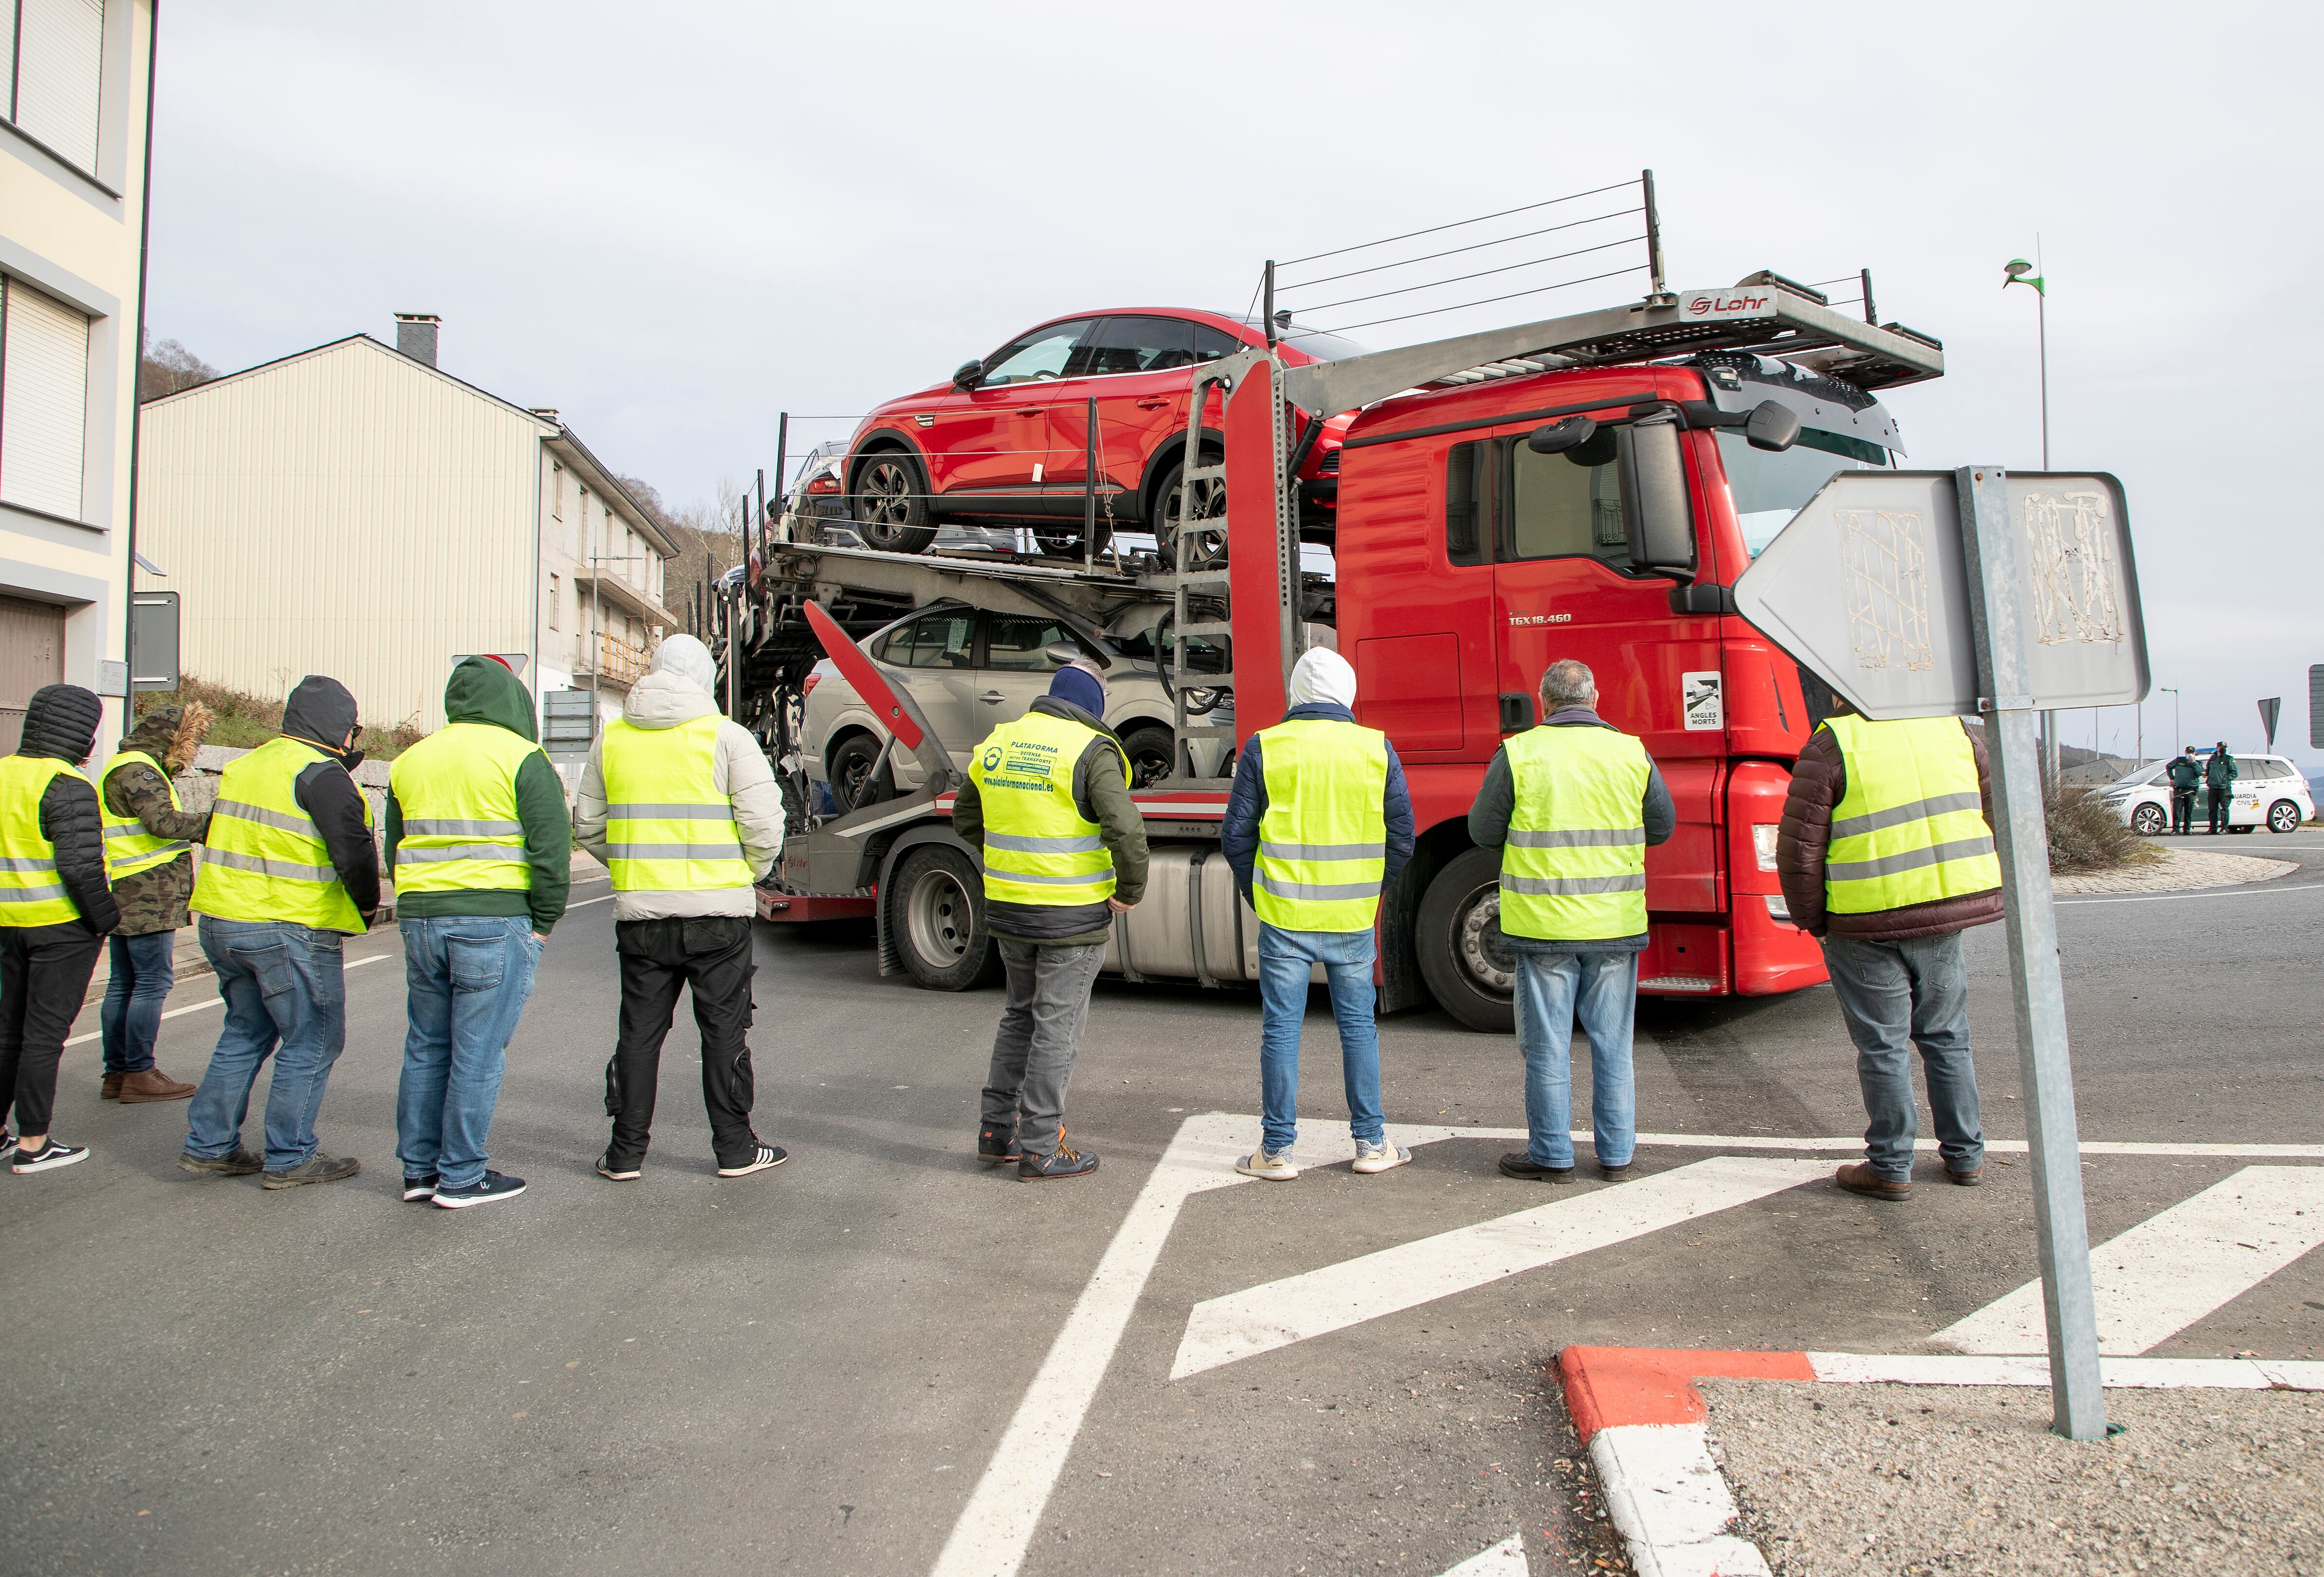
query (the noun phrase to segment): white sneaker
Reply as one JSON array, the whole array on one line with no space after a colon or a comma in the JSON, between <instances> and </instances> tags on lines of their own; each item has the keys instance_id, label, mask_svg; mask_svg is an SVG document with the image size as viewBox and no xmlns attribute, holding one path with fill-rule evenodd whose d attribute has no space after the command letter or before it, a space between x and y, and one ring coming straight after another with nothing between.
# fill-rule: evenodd
<instances>
[{"instance_id":1,"label":"white sneaker","mask_svg":"<svg viewBox=\"0 0 2324 1577\"><path fill-rule=\"evenodd\" d=\"M1361 1174L1372 1174L1385 1171L1409 1163L1413 1157L1408 1148L1380 1142L1369 1142L1358 1140L1357 1155L1351 1170Z\"/></svg>"},{"instance_id":2,"label":"white sneaker","mask_svg":"<svg viewBox=\"0 0 2324 1577\"><path fill-rule=\"evenodd\" d=\"M1263 1148L1238 1160L1235 1170L1245 1176L1268 1180L1287 1181L1298 1176L1298 1168L1291 1160L1289 1151L1269 1152Z\"/></svg>"}]
</instances>

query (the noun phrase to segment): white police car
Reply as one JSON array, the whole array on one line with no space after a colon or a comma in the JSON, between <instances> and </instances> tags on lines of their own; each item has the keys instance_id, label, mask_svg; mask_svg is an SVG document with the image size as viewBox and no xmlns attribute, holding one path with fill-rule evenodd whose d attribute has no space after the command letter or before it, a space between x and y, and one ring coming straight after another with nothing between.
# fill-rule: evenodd
<instances>
[{"instance_id":1,"label":"white police car","mask_svg":"<svg viewBox=\"0 0 2324 1577\"><path fill-rule=\"evenodd\" d=\"M2287 759L2263 755L2235 755L2237 769L2227 820L2232 833L2248 834L2264 825L2275 833L2290 833L2315 816L2314 801L2308 782ZM2101 791L2101 798L2134 831L2148 836L2167 833L2172 822L2171 787L2167 761L2134 772ZM2192 825L2200 830L2209 827L2209 788L2197 789ZM2208 752L2193 758L2200 768L2209 760Z\"/></svg>"}]
</instances>

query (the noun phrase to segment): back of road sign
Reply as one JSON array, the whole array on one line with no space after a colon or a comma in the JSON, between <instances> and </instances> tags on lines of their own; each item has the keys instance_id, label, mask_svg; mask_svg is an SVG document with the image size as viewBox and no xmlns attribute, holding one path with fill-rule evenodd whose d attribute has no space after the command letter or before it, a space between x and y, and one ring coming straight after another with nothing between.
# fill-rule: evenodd
<instances>
[{"instance_id":1,"label":"back of road sign","mask_svg":"<svg viewBox=\"0 0 2324 1577\"><path fill-rule=\"evenodd\" d=\"M1738 612L1872 719L1977 714L1980 706L1955 473L1863 470L1837 472L1738 579L1733 588ZM2006 481L2021 575L2018 590L2031 696L1998 698L2003 706L2060 709L2135 703L2147 693L2149 677L2138 592L2122 489L2112 475L2009 472Z\"/></svg>"}]
</instances>

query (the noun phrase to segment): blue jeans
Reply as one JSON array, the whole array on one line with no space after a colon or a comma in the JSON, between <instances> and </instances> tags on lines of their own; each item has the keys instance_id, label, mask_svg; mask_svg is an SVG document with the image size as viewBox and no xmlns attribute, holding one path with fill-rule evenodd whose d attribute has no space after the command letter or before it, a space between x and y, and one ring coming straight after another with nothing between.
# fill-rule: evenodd
<instances>
[{"instance_id":1,"label":"blue jeans","mask_svg":"<svg viewBox=\"0 0 2324 1577\"><path fill-rule=\"evenodd\" d=\"M306 1162L318 1149L314 1126L330 1071L345 1045L343 934L291 923L228 921L204 915L198 921L199 944L215 971L226 1019L207 1070L189 1104L187 1154L217 1159L235 1153L257 1074L271 1055L274 1065L264 1115L264 1164L268 1171L288 1171Z\"/></svg>"},{"instance_id":2,"label":"blue jeans","mask_svg":"<svg viewBox=\"0 0 2324 1577\"><path fill-rule=\"evenodd\" d=\"M1577 1017L1591 1046L1593 1136L1597 1161L1602 1166L1621 1166L1632 1160L1636 1140L1632 1048L1637 961L1637 953L1544 953L1515 951L1517 967L1515 994L1517 1034L1525 1065L1529 1158L1537 1166L1563 1168L1575 1164L1572 1136L1571 1038Z\"/></svg>"},{"instance_id":3,"label":"blue jeans","mask_svg":"<svg viewBox=\"0 0 2324 1577\"><path fill-rule=\"evenodd\" d=\"M1868 1161L1876 1176L1890 1182L1910 1181L1917 1117L1907 1044L1918 1047L1924 1065L1929 1100L1944 1165L1956 1173L1979 1169L1984 1151L1980 1108L1969 1043L1965 968L1960 934L1889 942L1867 941L1831 935L1822 940L1826 961L1858 1057L1858 1079L1869 1120L1866 1135Z\"/></svg>"},{"instance_id":4,"label":"blue jeans","mask_svg":"<svg viewBox=\"0 0 2324 1577\"><path fill-rule=\"evenodd\" d=\"M104 1070L108 1073L132 1073L154 1067L154 1048L164 1002L174 984L174 929L133 936L109 936L110 973L99 1015Z\"/></svg>"},{"instance_id":5,"label":"blue jeans","mask_svg":"<svg viewBox=\"0 0 2324 1577\"><path fill-rule=\"evenodd\" d=\"M1377 943L1372 930L1340 933L1286 930L1261 922L1259 947L1263 1011L1260 1063L1263 1111L1263 1148L1269 1152L1287 1151L1295 1143L1300 1045L1313 964L1323 965L1341 1043L1344 1089L1354 1139L1378 1144L1384 1137L1373 976Z\"/></svg>"},{"instance_id":6,"label":"blue jeans","mask_svg":"<svg viewBox=\"0 0 2324 1577\"><path fill-rule=\"evenodd\" d=\"M398 1151L406 1177L437 1176L442 1187L466 1187L480 1181L485 1169L485 1145L503 1079L506 1048L529 997L543 944L526 918L441 917L401 920L406 958L409 1025L397 1096Z\"/></svg>"}]
</instances>

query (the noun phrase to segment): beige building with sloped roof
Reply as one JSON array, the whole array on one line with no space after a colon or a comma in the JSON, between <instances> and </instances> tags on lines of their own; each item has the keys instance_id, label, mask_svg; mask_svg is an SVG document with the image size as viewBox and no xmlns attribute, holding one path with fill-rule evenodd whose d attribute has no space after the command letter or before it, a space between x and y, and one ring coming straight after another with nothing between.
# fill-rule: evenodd
<instances>
[{"instance_id":1,"label":"beige building with sloped roof","mask_svg":"<svg viewBox=\"0 0 2324 1577\"><path fill-rule=\"evenodd\" d=\"M665 565L676 548L553 410L521 408L455 378L435 366L438 325L430 316L402 315L396 349L360 334L148 402L142 410L139 546L180 597L182 672L261 696L280 696L305 673L327 674L349 686L367 725L442 725L441 692L454 659L476 652L523 658L520 671L531 690L597 689L599 715L612 716L674 617L663 604Z\"/></svg>"}]
</instances>

